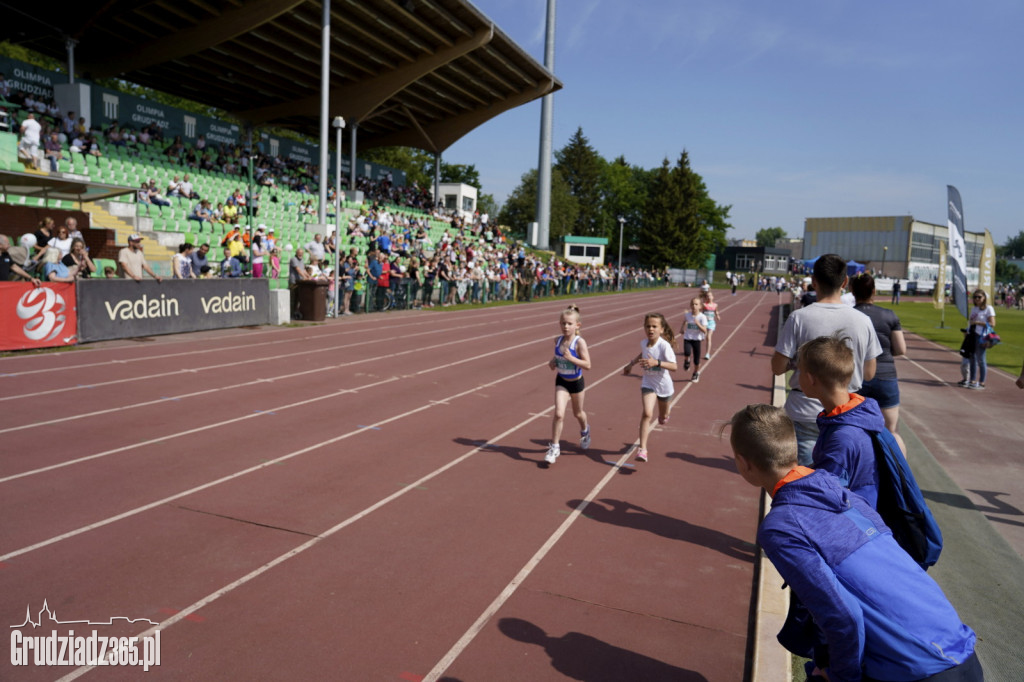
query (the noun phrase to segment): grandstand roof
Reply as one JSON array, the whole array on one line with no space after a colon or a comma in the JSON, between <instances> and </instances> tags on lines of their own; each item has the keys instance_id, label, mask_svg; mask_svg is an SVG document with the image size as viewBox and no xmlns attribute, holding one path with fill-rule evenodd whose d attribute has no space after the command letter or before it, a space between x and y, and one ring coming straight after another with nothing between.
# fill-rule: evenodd
<instances>
[{"instance_id":1,"label":"grandstand roof","mask_svg":"<svg viewBox=\"0 0 1024 682\"><path fill-rule=\"evenodd\" d=\"M67 3L59 10L39 14L39 2L7 2L4 7L22 12L22 19L5 21L0 36L66 63L68 38L74 40L75 72L84 79L114 77L222 109L253 123L294 129L315 139L319 137L322 17L324 3L293 0L111 0ZM503 112L561 88L561 83L466 0L335 0L331 4L330 58L331 74L330 116L358 122L358 148L401 145L441 152L471 130Z\"/></svg>"}]
</instances>

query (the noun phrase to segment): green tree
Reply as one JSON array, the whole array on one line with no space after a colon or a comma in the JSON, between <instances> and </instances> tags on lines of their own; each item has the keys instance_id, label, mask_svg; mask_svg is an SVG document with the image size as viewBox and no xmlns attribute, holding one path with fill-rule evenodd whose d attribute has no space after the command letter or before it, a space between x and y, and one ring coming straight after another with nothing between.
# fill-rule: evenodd
<instances>
[{"instance_id":1,"label":"green tree","mask_svg":"<svg viewBox=\"0 0 1024 682\"><path fill-rule=\"evenodd\" d=\"M774 247L777 240L786 238L786 233L783 227L773 227L760 229L756 234L756 242L759 247Z\"/></svg>"},{"instance_id":2,"label":"green tree","mask_svg":"<svg viewBox=\"0 0 1024 682\"><path fill-rule=\"evenodd\" d=\"M1020 258L1024 258L1024 229L1015 236L1008 238L1006 242L1003 246L997 248L997 254L1002 257L1014 259Z\"/></svg>"},{"instance_id":3,"label":"green tree","mask_svg":"<svg viewBox=\"0 0 1024 682\"><path fill-rule=\"evenodd\" d=\"M415 183L421 188L433 186L433 156L429 153L418 149L407 147L379 147L363 151L357 150L358 159L386 166L405 172L407 186Z\"/></svg>"},{"instance_id":4,"label":"green tree","mask_svg":"<svg viewBox=\"0 0 1024 682\"><path fill-rule=\"evenodd\" d=\"M638 242L637 232L641 223L643 207L646 201L649 181L649 172L639 167L629 165L624 157L620 156L607 164L604 170L606 192L604 206L601 214L602 232L609 240L608 254L617 254L619 249L619 218L622 217L623 249Z\"/></svg>"},{"instance_id":5,"label":"green tree","mask_svg":"<svg viewBox=\"0 0 1024 682\"><path fill-rule=\"evenodd\" d=\"M482 188L479 176L479 173L474 164L449 164L442 162L440 169L441 183L461 183L475 187L479 192Z\"/></svg>"},{"instance_id":6,"label":"green tree","mask_svg":"<svg viewBox=\"0 0 1024 682\"><path fill-rule=\"evenodd\" d=\"M674 266L693 268L702 266L710 253L724 246L726 232L731 226L728 222L730 207L719 205L711 199L701 176L693 171L690 165L688 154L684 149L675 167L670 167L668 159L652 175L644 210L640 238L641 261L646 265L657 268Z\"/></svg>"},{"instance_id":7,"label":"green tree","mask_svg":"<svg viewBox=\"0 0 1024 682\"><path fill-rule=\"evenodd\" d=\"M488 213L492 218L497 216L499 212L499 208L493 195L486 193L478 193L477 208L481 214Z\"/></svg>"},{"instance_id":8,"label":"green tree","mask_svg":"<svg viewBox=\"0 0 1024 682\"><path fill-rule=\"evenodd\" d=\"M560 172L577 204L578 208L574 224L566 234L573 234L579 236L606 236L610 226L607 220L602 219L604 192L604 169L606 162L592 147L579 127L566 146L555 152L556 163L554 168ZM555 236L553 224L550 236Z\"/></svg>"},{"instance_id":9,"label":"green tree","mask_svg":"<svg viewBox=\"0 0 1024 682\"><path fill-rule=\"evenodd\" d=\"M499 224L510 227L514 233L522 237L526 235L529 223L535 221L537 192L537 171L533 169L523 175L520 184L510 195L502 207L497 218ZM573 233L572 228L576 221L578 210L577 200L572 195L566 182L557 169L552 169L550 236L552 240Z\"/></svg>"}]
</instances>

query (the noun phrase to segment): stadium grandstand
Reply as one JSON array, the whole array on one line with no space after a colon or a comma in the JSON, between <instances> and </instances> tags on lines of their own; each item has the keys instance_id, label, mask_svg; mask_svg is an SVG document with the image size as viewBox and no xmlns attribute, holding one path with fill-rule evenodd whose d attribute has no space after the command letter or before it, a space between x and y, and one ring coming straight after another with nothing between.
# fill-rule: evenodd
<instances>
[{"instance_id":1,"label":"stadium grandstand","mask_svg":"<svg viewBox=\"0 0 1024 682\"><path fill-rule=\"evenodd\" d=\"M339 248L365 254L373 236L345 229L346 222L366 221L372 205L427 231L427 240L438 244L452 227L452 216L435 209L437 198L418 188L409 188L389 171L358 162L358 150L397 145L416 147L439 156L464 134L505 111L557 90L562 85L470 3L459 0L363 0L333 3L285 2L156 2L141 4L78 4L40 18L36 4L10 2L0 38L64 63L66 68L33 77L43 70L5 60L6 73L0 87L6 132L0 132L0 180L2 231L15 241L49 216L59 224L74 216L101 273L135 231L146 237L146 257L161 274L169 274L172 255L183 242L216 247L233 222L194 220L200 198L216 204L243 203L258 210L250 222L245 206L234 207L244 228L274 230L279 246L297 248L311 239L319 215L333 214L334 199L318 184L323 156L314 144L293 155L268 131L286 129L326 143L324 113L348 121L342 157L350 173L340 181L346 191L338 220ZM97 87L96 79L116 78L228 112L232 120L204 121ZM30 112L43 124L36 161L18 157L17 133ZM193 197L173 196L175 185L188 173ZM46 157L50 130L57 132L59 147ZM287 283L287 257L283 260L278 287ZM329 86L322 86L321 66L327 66Z\"/></svg>"}]
</instances>

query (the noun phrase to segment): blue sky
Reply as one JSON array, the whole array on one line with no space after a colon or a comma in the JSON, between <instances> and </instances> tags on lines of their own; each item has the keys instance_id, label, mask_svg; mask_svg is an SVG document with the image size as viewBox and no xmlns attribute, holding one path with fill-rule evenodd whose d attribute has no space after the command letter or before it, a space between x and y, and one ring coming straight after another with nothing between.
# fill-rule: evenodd
<instances>
[{"instance_id":1,"label":"blue sky","mask_svg":"<svg viewBox=\"0 0 1024 682\"><path fill-rule=\"evenodd\" d=\"M717 203L732 204L730 237L752 237L760 227L782 226L789 236L801 237L806 217L905 215L936 224L946 223L946 184L959 187L968 231L990 230L997 245L1024 229L1024 125L1024 45L1020 41L1024 4L1014 0L898 2L831 0L790 0L770 3L751 0L558 0L554 71L565 87L554 95L554 150L563 147L579 126L597 152L609 160L623 154L629 163L652 169L667 157L673 164L684 148ZM444 153L446 163L475 163L486 191L502 202L538 160L540 101L503 114L472 132ZM476 0L476 6L539 62L543 63L546 0Z\"/></svg>"}]
</instances>

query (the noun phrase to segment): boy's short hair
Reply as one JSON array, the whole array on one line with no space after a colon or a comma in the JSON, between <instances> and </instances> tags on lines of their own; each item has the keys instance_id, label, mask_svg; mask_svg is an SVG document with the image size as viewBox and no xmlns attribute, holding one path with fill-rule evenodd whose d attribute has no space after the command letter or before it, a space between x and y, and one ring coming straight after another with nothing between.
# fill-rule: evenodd
<instances>
[{"instance_id":1,"label":"boy's short hair","mask_svg":"<svg viewBox=\"0 0 1024 682\"><path fill-rule=\"evenodd\" d=\"M838 254L826 254L819 257L813 266L813 274L817 284L817 291L820 297L827 297L840 290L847 276L846 262Z\"/></svg>"},{"instance_id":2,"label":"boy's short hair","mask_svg":"<svg viewBox=\"0 0 1024 682\"><path fill-rule=\"evenodd\" d=\"M850 338L841 336L838 332L829 336L821 336L806 342L799 347L797 357L797 368L810 374L823 383L833 388L848 386L852 378L855 368L853 353Z\"/></svg>"},{"instance_id":3,"label":"boy's short hair","mask_svg":"<svg viewBox=\"0 0 1024 682\"><path fill-rule=\"evenodd\" d=\"M792 468L797 462L797 442L793 424L784 409L765 404L752 404L738 411L731 420L730 444L734 452L750 462L761 471L769 471Z\"/></svg>"}]
</instances>

